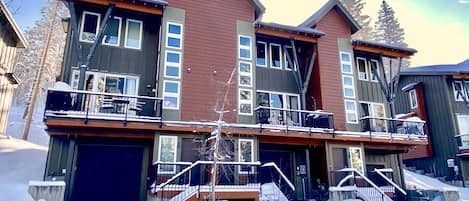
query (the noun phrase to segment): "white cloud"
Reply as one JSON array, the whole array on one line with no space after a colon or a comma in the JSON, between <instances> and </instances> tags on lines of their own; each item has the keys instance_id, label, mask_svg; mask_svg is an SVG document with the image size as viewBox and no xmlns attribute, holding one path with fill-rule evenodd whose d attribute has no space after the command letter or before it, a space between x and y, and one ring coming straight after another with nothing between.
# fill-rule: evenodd
<instances>
[{"instance_id":1,"label":"white cloud","mask_svg":"<svg viewBox=\"0 0 469 201\"><path fill-rule=\"evenodd\" d=\"M458 3L465 4L469 4L469 0L458 0Z\"/></svg>"}]
</instances>

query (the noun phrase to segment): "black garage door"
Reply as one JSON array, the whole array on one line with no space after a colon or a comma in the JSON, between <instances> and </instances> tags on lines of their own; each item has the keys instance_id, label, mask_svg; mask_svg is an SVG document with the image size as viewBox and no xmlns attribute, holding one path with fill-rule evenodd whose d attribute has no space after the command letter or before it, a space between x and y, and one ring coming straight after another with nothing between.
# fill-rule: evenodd
<instances>
[{"instance_id":1,"label":"black garage door","mask_svg":"<svg viewBox=\"0 0 469 201\"><path fill-rule=\"evenodd\" d=\"M140 194L142 167L142 163L144 147L142 146L114 145L78 145L78 151L75 176L72 197L72 201L101 201L105 200L122 201L132 201L139 200Z\"/></svg>"}]
</instances>

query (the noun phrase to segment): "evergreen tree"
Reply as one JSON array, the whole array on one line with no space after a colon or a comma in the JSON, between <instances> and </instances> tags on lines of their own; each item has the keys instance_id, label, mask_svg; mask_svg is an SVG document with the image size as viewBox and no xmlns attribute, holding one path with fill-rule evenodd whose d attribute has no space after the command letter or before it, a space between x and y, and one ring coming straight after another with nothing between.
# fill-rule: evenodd
<instances>
[{"instance_id":1,"label":"evergreen tree","mask_svg":"<svg viewBox=\"0 0 469 201\"><path fill-rule=\"evenodd\" d=\"M355 33L352 37L352 38L357 39L361 39L372 40L374 37L372 28L370 24L370 16L367 15L362 13L362 10L365 4L362 0L340 0L340 1L352 16L359 24L361 27L361 29Z\"/></svg>"},{"instance_id":2,"label":"evergreen tree","mask_svg":"<svg viewBox=\"0 0 469 201\"><path fill-rule=\"evenodd\" d=\"M385 0L383 0L378 13L378 18L375 24L375 40L381 42L388 44L394 45L398 45L407 47L404 37L404 29L401 28L397 18L394 15L394 11Z\"/></svg>"}]
</instances>

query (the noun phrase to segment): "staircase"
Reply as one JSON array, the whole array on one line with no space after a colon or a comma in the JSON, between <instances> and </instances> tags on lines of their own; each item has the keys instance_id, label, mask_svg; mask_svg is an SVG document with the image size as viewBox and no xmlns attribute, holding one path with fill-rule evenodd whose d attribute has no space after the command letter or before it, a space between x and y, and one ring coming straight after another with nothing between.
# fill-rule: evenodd
<instances>
[{"instance_id":1,"label":"staircase","mask_svg":"<svg viewBox=\"0 0 469 201\"><path fill-rule=\"evenodd\" d=\"M271 182L272 183L266 183L261 185L261 195L259 200L262 201L288 201L288 199L281 191L275 183Z\"/></svg>"}]
</instances>

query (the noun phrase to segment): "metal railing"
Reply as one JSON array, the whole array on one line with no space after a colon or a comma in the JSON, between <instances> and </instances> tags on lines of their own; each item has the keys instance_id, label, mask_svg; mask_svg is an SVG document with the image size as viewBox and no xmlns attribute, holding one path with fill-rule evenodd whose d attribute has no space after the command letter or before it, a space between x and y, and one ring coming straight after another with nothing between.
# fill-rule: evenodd
<instances>
[{"instance_id":1,"label":"metal railing","mask_svg":"<svg viewBox=\"0 0 469 201\"><path fill-rule=\"evenodd\" d=\"M256 123L263 125L264 124L283 126L287 128L300 127L318 128L327 129L333 129L334 124L333 119L333 114L331 113L320 111L310 111L306 110L286 109L276 108L261 106L259 106L253 110L256 112Z\"/></svg>"},{"instance_id":2,"label":"metal railing","mask_svg":"<svg viewBox=\"0 0 469 201\"><path fill-rule=\"evenodd\" d=\"M459 134L454 137L456 138L460 138L457 141L459 148L460 149L469 149L469 133L464 133L466 134Z\"/></svg>"},{"instance_id":3,"label":"metal railing","mask_svg":"<svg viewBox=\"0 0 469 201\"><path fill-rule=\"evenodd\" d=\"M294 200L295 196L295 187L293 184L274 162L270 162L266 163L261 166L262 168L260 178L262 184L270 184L271 192L272 195L266 195L276 198L284 197L289 200ZM277 199L280 200L285 200L283 199Z\"/></svg>"},{"instance_id":4,"label":"metal railing","mask_svg":"<svg viewBox=\"0 0 469 201\"><path fill-rule=\"evenodd\" d=\"M396 136L401 137L405 136L410 139L415 137L420 138L426 138L425 130L424 127L426 122L421 120L399 119L395 119L380 117L376 117L366 116L361 118L360 119L362 132L369 132L371 138L373 133L374 135L381 134L386 135L391 139Z\"/></svg>"},{"instance_id":5,"label":"metal railing","mask_svg":"<svg viewBox=\"0 0 469 201\"><path fill-rule=\"evenodd\" d=\"M160 98L144 96L139 96L111 93L106 93L77 90L65 90L49 89L48 91L44 115L44 121L49 117L63 117L84 119L85 123L92 119L117 120L122 121L125 125L128 121L151 122L157 122L161 123L162 111L162 106L163 100Z\"/></svg>"}]
</instances>

